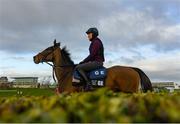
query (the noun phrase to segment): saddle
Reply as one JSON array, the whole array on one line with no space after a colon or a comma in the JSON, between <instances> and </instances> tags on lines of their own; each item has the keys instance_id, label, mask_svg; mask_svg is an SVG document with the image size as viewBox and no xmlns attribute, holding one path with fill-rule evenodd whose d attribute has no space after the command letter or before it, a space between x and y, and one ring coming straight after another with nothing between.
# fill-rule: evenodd
<instances>
[{"instance_id":1,"label":"saddle","mask_svg":"<svg viewBox=\"0 0 180 124\"><path fill-rule=\"evenodd\" d=\"M92 70L86 73L91 82L91 85L94 87L101 87L105 86L105 79L107 75L107 69L104 67L100 67L100 68ZM75 80L73 80L73 84L79 83L79 81L82 85L84 83L82 82L86 82L85 81L82 76L81 76L77 70L74 70L73 77Z\"/></svg>"}]
</instances>

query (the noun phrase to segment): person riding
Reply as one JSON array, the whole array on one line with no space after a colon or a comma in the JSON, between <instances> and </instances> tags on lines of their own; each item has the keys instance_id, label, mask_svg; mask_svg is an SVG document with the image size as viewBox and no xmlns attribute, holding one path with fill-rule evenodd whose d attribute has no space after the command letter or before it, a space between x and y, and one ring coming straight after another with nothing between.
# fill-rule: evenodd
<instances>
[{"instance_id":1,"label":"person riding","mask_svg":"<svg viewBox=\"0 0 180 124\"><path fill-rule=\"evenodd\" d=\"M86 74L86 72L90 71L94 69L96 69L103 66L103 62L105 61L104 54L104 49L102 41L98 38L99 33L97 28L93 27L94 28L89 28L86 32L87 35L90 42L91 42L89 48L89 55L82 61L76 66L76 69L84 79L86 82L86 90L90 90L92 89L91 82Z\"/></svg>"}]
</instances>

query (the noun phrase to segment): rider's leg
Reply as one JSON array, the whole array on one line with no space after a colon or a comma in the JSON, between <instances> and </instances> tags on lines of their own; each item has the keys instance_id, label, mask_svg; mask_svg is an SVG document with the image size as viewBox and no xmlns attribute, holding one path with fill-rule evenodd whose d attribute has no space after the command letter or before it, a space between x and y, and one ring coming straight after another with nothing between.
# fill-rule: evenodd
<instances>
[{"instance_id":1,"label":"rider's leg","mask_svg":"<svg viewBox=\"0 0 180 124\"><path fill-rule=\"evenodd\" d=\"M77 65L76 68L87 83L89 86L90 84L91 83L86 74L86 72L97 68L100 67L104 66L103 65L103 63L94 61L95 62L90 62Z\"/></svg>"}]
</instances>

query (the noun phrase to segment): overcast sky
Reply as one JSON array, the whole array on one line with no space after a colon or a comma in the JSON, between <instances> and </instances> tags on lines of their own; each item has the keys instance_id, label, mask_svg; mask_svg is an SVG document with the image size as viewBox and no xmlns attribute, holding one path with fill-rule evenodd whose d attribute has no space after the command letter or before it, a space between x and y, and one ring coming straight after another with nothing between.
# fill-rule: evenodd
<instances>
[{"instance_id":1,"label":"overcast sky","mask_svg":"<svg viewBox=\"0 0 180 124\"><path fill-rule=\"evenodd\" d=\"M54 38L61 42L62 46L67 46L75 63L77 63L85 58L88 54L89 43L84 32L90 27L98 27L100 34L100 38L104 42L106 62L104 66L109 67L115 65L134 66L140 68L145 71L152 81L171 81L180 82L180 0L0 0L0 76L46 76L51 75L51 68L45 64L35 65L32 58L35 54L52 45Z\"/></svg>"}]
</instances>

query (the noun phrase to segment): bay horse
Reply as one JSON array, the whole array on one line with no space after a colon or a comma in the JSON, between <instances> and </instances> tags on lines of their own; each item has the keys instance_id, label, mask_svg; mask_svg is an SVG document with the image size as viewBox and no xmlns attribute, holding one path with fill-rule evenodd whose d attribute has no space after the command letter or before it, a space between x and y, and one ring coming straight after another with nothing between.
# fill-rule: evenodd
<instances>
[{"instance_id":1,"label":"bay horse","mask_svg":"<svg viewBox=\"0 0 180 124\"><path fill-rule=\"evenodd\" d=\"M42 62L50 62L54 63L52 65L54 69L55 75L57 79L58 83L58 91L61 92L69 92L67 93L83 91L82 90L82 88L80 88L72 86L72 84L73 72L76 65L75 65L70 56L70 54L66 48L67 47L60 48L60 42L56 44L56 40L54 40L54 45L37 54L33 59L34 59L34 63L38 64ZM109 68L107 68L107 76L105 80L105 87L106 87L114 91L116 91L132 93L140 91L143 92L152 91L152 85L150 80L148 77L141 69L133 67L117 66L113 66Z\"/></svg>"}]
</instances>

